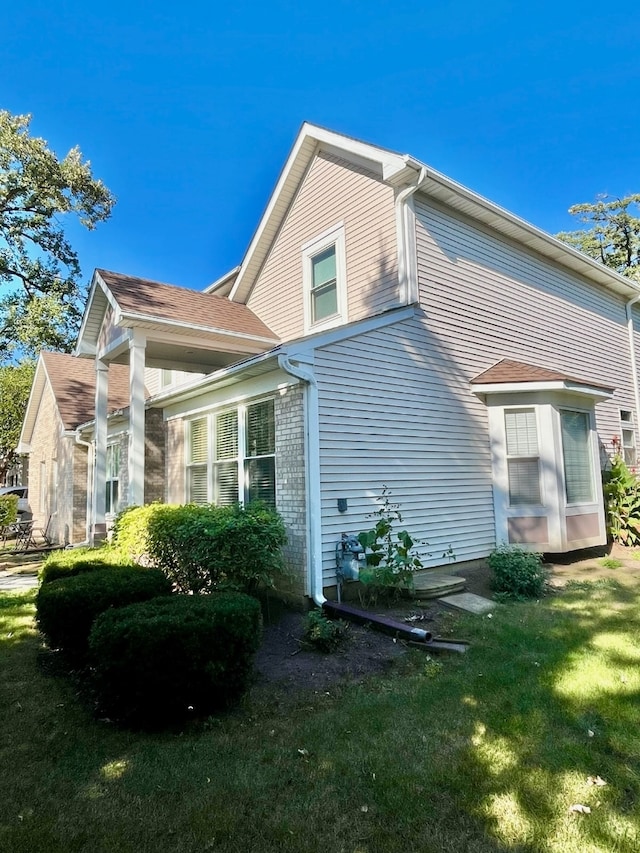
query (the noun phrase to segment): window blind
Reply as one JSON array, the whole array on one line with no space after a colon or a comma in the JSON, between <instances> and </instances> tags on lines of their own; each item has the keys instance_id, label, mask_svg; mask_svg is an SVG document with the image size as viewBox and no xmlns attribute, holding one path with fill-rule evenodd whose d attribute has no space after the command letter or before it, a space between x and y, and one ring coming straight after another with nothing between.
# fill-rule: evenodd
<instances>
[{"instance_id":1,"label":"window blind","mask_svg":"<svg viewBox=\"0 0 640 853\"><path fill-rule=\"evenodd\" d=\"M587 412L561 411L561 425L564 463L566 495L567 503L593 502L593 485L590 443L590 421Z\"/></svg>"},{"instance_id":2,"label":"window blind","mask_svg":"<svg viewBox=\"0 0 640 853\"><path fill-rule=\"evenodd\" d=\"M190 426L190 464L206 463L208 459L208 422L206 417L191 421Z\"/></svg>"},{"instance_id":3,"label":"window blind","mask_svg":"<svg viewBox=\"0 0 640 853\"><path fill-rule=\"evenodd\" d=\"M216 440L215 444L217 460L236 458L238 454L238 418L237 411L232 411L217 415L215 428Z\"/></svg>"},{"instance_id":4,"label":"window blind","mask_svg":"<svg viewBox=\"0 0 640 853\"><path fill-rule=\"evenodd\" d=\"M188 482L189 502L201 505L208 503L208 478L206 465L197 465L189 468L188 475Z\"/></svg>"},{"instance_id":5,"label":"window blind","mask_svg":"<svg viewBox=\"0 0 640 853\"><path fill-rule=\"evenodd\" d=\"M535 409L527 409L525 410L505 411L505 421L507 456L539 456Z\"/></svg>"},{"instance_id":6,"label":"window blind","mask_svg":"<svg viewBox=\"0 0 640 853\"><path fill-rule=\"evenodd\" d=\"M247 408L246 429L246 456L251 457L273 454L275 450L275 417L273 400L269 400L251 405Z\"/></svg>"}]
</instances>

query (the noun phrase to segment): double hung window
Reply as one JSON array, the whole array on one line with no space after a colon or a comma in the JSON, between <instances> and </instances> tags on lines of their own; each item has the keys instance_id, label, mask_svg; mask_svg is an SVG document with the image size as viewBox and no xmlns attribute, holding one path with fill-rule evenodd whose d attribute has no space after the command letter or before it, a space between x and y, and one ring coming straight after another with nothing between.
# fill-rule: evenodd
<instances>
[{"instance_id":1,"label":"double hung window","mask_svg":"<svg viewBox=\"0 0 640 853\"><path fill-rule=\"evenodd\" d=\"M581 503L590 503L594 500L592 463L590 416L587 412L563 410L560 412L564 466L566 498L568 504Z\"/></svg>"},{"instance_id":2,"label":"double hung window","mask_svg":"<svg viewBox=\"0 0 640 853\"><path fill-rule=\"evenodd\" d=\"M621 432L621 449L624 460L628 466L635 467L637 463L637 459L635 435L635 429L633 417L633 412L628 410L620 410Z\"/></svg>"},{"instance_id":3,"label":"double hung window","mask_svg":"<svg viewBox=\"0 0 640 853\"><path fill-rule=\"evenodd\" d=\"M303 246L303 278L305 327L308 332L332 327L346 321L345 243L343 226L339 225Z\"/></svg>"},{"instance_id":4,"label":"double hung window","mask_svg":"<svg viewBox=\"0 0 640 853\"><path fill-rule=\"evenodd\" d=\"M119 484L120 462L120 444L112 444L107 446L106 457L106 498L105 509L106 513L117 513L119 509Z\"/></svg>"},{"instance_id":5,"label":"double hung window","mask_svg":"<svg viewBox=\"0 0 640 853\"><path fill-rule=\"evenodd\" d=\"M238 501L247 503L258 499L275 507L275 421L273 400L266 400L198 418L189 422L187 452L187 481L188 501L199 504L214 503L218 505L229 505Z\"/></svg>"},{"instance_id":6,"label":"double hung window","mask_svg":"<svg viewBox=\"0 0 640 853\"><path fill-rule=\"evenodd\" d=\"M538 505L542 504L540 485L540 462L536 413L534 408L505 410L505 422L507 462L509 489L509 502L510 506L525 505Z\"/></svg>"}]
</instances>

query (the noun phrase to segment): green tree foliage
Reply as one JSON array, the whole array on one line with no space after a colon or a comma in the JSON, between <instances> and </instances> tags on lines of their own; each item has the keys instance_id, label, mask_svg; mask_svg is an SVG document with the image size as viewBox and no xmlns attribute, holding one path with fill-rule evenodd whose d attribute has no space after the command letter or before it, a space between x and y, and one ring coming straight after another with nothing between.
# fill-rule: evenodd
<instances>
[{"instance_id":1,"label":"green tree foliage","mask_svg":"<svg viewBox=\"0 0 640 853\"><path fill-rule=\"evenodd\" d=\"M89 161L83 161L80 150L75 147L61 160L49 149L46 140L30 135L30 115L15 116L0 110L0 295L0 359L5 361L26 350L32 354L42 344L54 348L69 349L79 321L80 267L77 255L65 235L61 220L67 213L76 216L82 225L91 230L100 222L108 218L115 200L103 183L93 177Z\"/></svg>"},{"instance_id":2,"label":"green tree foliage","mask_svg":"<svg viewBox=\"0 0 640 853\"><path fill-rule=\"evenodd\" d=\"M34 364L29 361L18 365L10 365L0 366L0 484L4 482L5 474L16 458L15 450L19 440L22 424L34 373Z\"/></svg>"},{"instance_id":3,"label":"green tree foliage","mask_svg":"<svg viewBox=\"0 0 640 853\"><path fill-rule=\"evenodd\" d=\"M569 208L569 213L579 218L587 227L575 231L558 233L558 238L623 275L640 280L640 217L632 215L633 210L640 212L640 194L636 193L620 199L612 199L605 195L598 197L594 203L585 203L577 204Z\"/></svg>"}]
</instances>

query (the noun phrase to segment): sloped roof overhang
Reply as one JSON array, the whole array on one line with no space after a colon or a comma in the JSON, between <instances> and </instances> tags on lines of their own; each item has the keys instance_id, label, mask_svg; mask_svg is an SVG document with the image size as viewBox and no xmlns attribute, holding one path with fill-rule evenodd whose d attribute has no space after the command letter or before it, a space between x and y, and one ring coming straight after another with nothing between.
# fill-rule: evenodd
<instances>
[{"instance_id":1,"label":"sloped roof overhang","mask_svg":"<svg viewBox=\"0 0 640 853\"><path fill-rule=\"evenodd\" d=\"M471 380L471 390L476 396L520 394L524 392L563 392L582 396L601 401L608 399L613 395L615 388L594 383L589 380L571 377L559 371L528 364L514 360L504 359Z\"/></svg>"}]
</instances>

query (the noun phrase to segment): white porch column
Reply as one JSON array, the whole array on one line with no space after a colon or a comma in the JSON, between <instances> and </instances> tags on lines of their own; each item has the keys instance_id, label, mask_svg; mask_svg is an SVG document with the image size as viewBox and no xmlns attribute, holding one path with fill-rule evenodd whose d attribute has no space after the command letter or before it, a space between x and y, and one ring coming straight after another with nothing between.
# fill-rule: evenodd
<instances>
[{"instance_id":1,"label":"white porch column","mask_svg":"<svg viewBox=\"0 0 640 853\"><path fill-rule=\"evenodd\" d=\"M95 464L93 480L93 515L91 535L92 542L98 542L106 538L106 523L105 519L106 501L106 465L107 431L108 381L108 364L96 359L95 418Z\"/></svg>"},{"instance_id":2,"label":"white porch column","mask_svg":"<svg viewBox=\"0 0 640 853\"><path fill-rule=\"evenodd\" d=\"M129 345L130 389L130 417L128 463L128 506L144 504L145 448L145 397L144 382L146 337L138 330L134 330Z\"/></svg>"}]
</instances>

